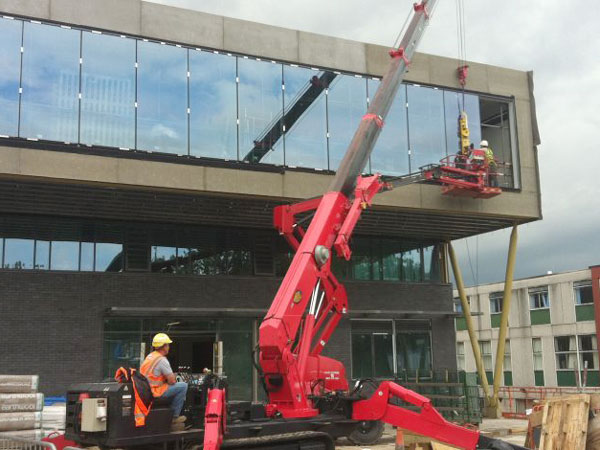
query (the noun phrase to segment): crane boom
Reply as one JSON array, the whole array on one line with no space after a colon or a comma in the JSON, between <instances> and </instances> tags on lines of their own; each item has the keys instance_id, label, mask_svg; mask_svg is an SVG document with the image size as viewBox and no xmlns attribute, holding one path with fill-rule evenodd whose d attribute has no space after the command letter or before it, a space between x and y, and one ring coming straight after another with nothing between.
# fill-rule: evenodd
<instances>
[{"instance_id":1,"label":"crane boom","mask_svg":"<svg viewBox=\"0 0 600 450\"><path fill-rule=\"evenodd\" d=\"M378 175L365 178L360 176L374 147L411 58L422 35L429 17L428 11L435 6L436 0L425 0L414 6L414 12L398 47L390 51L391 61L367 112L362 118L337 172L327 192L320 200L275 208L275 225L295 249L296 253L267 314L260 327L259 342L259 360L271 402L284 417L309 417L318 414L309 398L313 393L315 382L327 391L342 391L348 389L344 368L341 362L319 355L341 318L348 310L345 291L331 271L331 253L335 250L340 257L350 259L349 239L362 211L370 203L373 196L385 188L385 184ZM315 210L311 224L305 231L295 223L294 213L310 211Z\"/></svg>"}]
</instances>

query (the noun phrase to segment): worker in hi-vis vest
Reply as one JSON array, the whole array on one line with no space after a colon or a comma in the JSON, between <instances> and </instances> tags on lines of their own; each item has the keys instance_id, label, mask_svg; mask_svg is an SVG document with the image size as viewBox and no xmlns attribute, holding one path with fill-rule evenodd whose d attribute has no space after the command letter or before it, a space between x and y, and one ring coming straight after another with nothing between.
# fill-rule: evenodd
<instances>
[{"instance_id":1,"label":"worker in hi-vis vest","mask_svg":"<svg viewBox=\"0 0 600 450\"><path fill-rule=\"evenodd\" d=\"M153 394L155 398L161 397L161 398L169 401L173 414L173 426L178 429L184 425L186 417L181 415L182 410L185 402L187 390L187 383L183 382L177 382L170 364L166 356L169 352L172 341L166 333L159 333L154 336L152 343L153 350L145 359L140 367L140 371L148 380Z\"/></svg>"},{"instance_id":2,"label":"worker in hi-vis vest","mask_svg":"<svg viewBox=\"0 0 600 450\"><path fill-rule=\"evenodd\" d=\"M497 165L494 156L493 150L489 146L488 140L482 140L479 147L485 151L485 156L489 170L489 186L496 187L498 186L497 177Z\"/></svg>"}]
</instances>

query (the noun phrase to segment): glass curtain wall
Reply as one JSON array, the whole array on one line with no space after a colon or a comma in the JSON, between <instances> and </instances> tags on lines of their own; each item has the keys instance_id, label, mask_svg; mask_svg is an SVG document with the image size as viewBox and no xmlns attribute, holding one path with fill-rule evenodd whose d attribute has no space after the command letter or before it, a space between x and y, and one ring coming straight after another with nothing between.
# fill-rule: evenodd
<instances>
[{"instance_id":1,"label":"glass curtain wall","mask_svg":"<svg viewBox=\"0 0 600 450\"><path fill-rule=\"evenodd\" d=\"M358 75L327 71L135 38L28 21L1 18L0 23L0 55L6 63L0 85L0 135L191 156L290 166L321 170L336 169L380 81ZM464 94L453 91L404 83L399 89L366 171L388 175L402 175L455 153L458 148L457 121ZM463 103L469 118L472 143L478 145L481 138L489 140L497 160L503 164L501 186L513 186L513 167L516 143L513 105L507 100L465 93Z\"/></svg>"},{"instance_id":2,"label":"glass curtain wall","mask_svg":"<svg viewBox=\"0 0 600 450\"><path fill-rule=\"evenodd\" d=\"M0 78L0 134L8 136L17 136L19 123L19 95L20 79L22 32L23 22L16 20L0 20L0 58L3 62L2 75Z\"/></svg>"},{"instance_id":3,"label":"glass curtain wall","mask_svg":"<svg viewBox=\"0 0 600 450\"><path fill-rule=\"evenodd\" d=\"M82 32L81 111L80 142L86 144L135 149L135 130L136 42L130 39L109 35L103 35L90 32Z\"/></svg>"}]
</instances>

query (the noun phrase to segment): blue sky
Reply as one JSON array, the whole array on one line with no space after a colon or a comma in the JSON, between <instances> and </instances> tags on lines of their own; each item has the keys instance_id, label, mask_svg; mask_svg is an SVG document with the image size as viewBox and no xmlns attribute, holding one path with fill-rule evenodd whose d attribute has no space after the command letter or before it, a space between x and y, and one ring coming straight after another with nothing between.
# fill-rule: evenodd
<instances>
[{"instance_id":1,"label":"blue sky","mask_svg":"<svg viewBox=\"0 0 600 450\"><path fill-rule=\"evenodd\" d=\"M519 278L547 273L578 269L600 263L600 146L597 141L600 130L600 33L598 29L600 10L593 2L548 0L541 2L524 2L520 0L465 0L467 60L534 72L538 119L542 142L538 149L542 190L543 220L520 227L518 252L515 276ZM154 0L160 3L285 27L391 46L414 0L382 0L375 2L360 0L251 0L217 0L199 2L195 0ZM466 284L474 284L503 280L510 229L455 242ZM420 51L450 57L457 57L456 19L456 0L439 0L432 22L420 46Z\"/></svg>"}]
</instances>

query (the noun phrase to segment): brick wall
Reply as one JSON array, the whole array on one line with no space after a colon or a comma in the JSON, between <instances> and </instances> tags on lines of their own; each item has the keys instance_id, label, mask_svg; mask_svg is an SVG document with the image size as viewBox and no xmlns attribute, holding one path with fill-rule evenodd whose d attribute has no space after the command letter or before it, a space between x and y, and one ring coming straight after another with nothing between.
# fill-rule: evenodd
<instances>
[{"instance_id":1,"label":"brick wall","mask_svg":"<svg viewBox=\"0 0 600 450\"><path fill-rule=\"evenodd\" d=\"M0 270L0 326L5 336L10 336L11 342L4 346L0 372L8 374L40 374L42 391L47 395L62 395L71 383L89 381L99 381L102 375L103 318L109 307L227 307L268 308L279 284L280 279L261 277L200 277L166 274L140 273L123 273L119 274L21 271ZM452 311L452 294L450 285L358 282L347 282L351 310L395 310ZM434 319L432 332L434 367L455 367L455 341L453 319L440 317ZM327 348L327 354L342 360L350 373L350 324L343 320Z\"/></svg>"}]
</instances>

